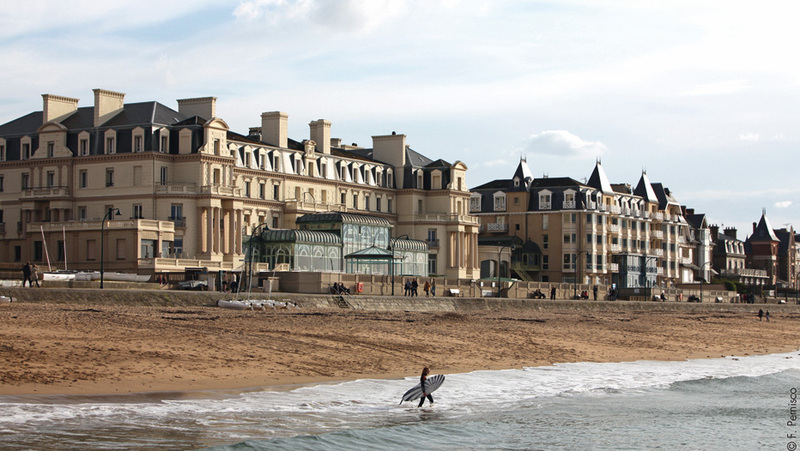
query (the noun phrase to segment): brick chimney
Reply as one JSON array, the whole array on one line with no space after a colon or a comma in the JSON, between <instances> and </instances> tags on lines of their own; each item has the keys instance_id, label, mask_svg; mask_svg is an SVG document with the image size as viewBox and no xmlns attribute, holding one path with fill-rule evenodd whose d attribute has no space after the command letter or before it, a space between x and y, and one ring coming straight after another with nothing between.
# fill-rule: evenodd
<instances>
[{"instance_id":1,"label":"brick chimney","mask_svg":"<svg viewBox=\"0 0 800 451\"><path fill-rule=\"evenodd\" d=\"M729 237L735 239L737 239L737 229L733 227L729 227L724 229L724 234Z\"/></svg>"},{"instance_id":2,"label":"brick chimney","mask_svg":"<svg viewBox=\"0 0 800 451\"><path fill-rule=\"evenodd\" d=\"M52 121L59 121L65 118L77 110L79 99L49 94L42 94L43 100L43 124Z\"/></svg>"},{"instance_id":3,"label":"brick chimney","mask_svg":"<svg viewBox=\"0 0 800 451\"><path fill-rule=\"evenodd\" d=\"M216 117L216 97L204 97L200 98L177 99L180 113L190 117L197 116L207 120Z\"/></svg>"},{"instance_id":4,"label":"brick chimney","mask_svg":"<svg viewBox=\"0 0 800 451\"><path fill-rule=\"evenodd\" d=\"M120 112L124 106L124 98L125 94L101 89L94 89L94 126L96 127L100 126L107 121Z\"/></svg>"},{"instance_id":5,"label":"brick chimney","mask_svg":"<svg viewBox=\"0 0 800 451\"><path fill-rule=\"evenodd\" d=\"M331 140L330 136L331 126L331 122L323 119L317 120L309 123L310 129L310 137L316 144L316 149L323 154L331 154Z\"/></svg>"},{"instance_id":6,"label":"brick chimney","mask_svg":"<svg viewBox=\"0 0 800 451\"><path fill-rule=\"evenodd\" d=\"M262 134L262 141L271 145L284 148L288 147L288 114L283 112L276 111L272 112L265 112L261 114L262 122L261 130Z\"/></svg>"}]
</instances>

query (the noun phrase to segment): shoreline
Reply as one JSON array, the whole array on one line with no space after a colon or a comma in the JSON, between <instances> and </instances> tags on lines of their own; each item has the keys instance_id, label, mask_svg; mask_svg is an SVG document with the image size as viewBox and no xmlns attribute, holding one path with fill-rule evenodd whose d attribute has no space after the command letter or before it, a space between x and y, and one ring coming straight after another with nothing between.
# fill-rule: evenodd
<instances>
[{"instance_id":1,"label":"shoreline","mask_svg":"<svg viewBox=\"0 0 800 451\"><path fill-rule=\"evenodd\" d=\"M475 312L403 312L308 309L288 311L237 311L211 307L99 306L40 303L13 303L0 306L0 320L5 325L0 334L0 396L55 395L106 395L167 393L185 396L212 391L244 391L350 381L361 379L390 379L416 377L422 366L429 366L435 375L546 366L558 363L657 360L680 360L794 352L800 339L800 314L773 307L772 322L760 322L748 313L715 309L707 311L645 311L630 305L607 311L590 312L550 306L545 310L490 310Z\"/></svg>"}]
</instances>

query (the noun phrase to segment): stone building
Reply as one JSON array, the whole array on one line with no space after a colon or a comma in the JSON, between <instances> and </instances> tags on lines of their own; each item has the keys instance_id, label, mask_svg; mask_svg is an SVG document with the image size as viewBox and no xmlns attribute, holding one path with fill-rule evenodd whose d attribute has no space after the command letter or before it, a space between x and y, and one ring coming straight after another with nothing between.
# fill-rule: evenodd
<instances>
[{"instance_id":1,"label":"stone building","mask_svg":"<svg viewBox=\"0 0 800 451\"><path fill-rule=\"evenodd\" d=\"M155 101L125 103L123 93L94 89L94 106L78 107L79 99L43 94L43 108L0 125L0 259L9 262L29 261L74 269L97 269L103 260L108 270L145 274L179 272L188 267L205 267L211 270L231 270L241 266L247 237L255 228L295 229L298 218L311 213L356 213L380 218L391 226L391 234L428 242L427 272L454 278L473 278L478 276L477 238L479 222L468 213L469 192L465 183L466 165L430 159L408 147L405 134L373 135L371 148L343 144L341 139L331 138L331 122L323 119L310 121L308 139L294 140L288 136L288 114L276 111L261 113L260 124L244 133L235 133L217 113L215 96L177 100L177 110Z\"/></svg>"},{"instance_id":2,"label":"stone building","mask_svg":"<svg viewBox=\"0 0 800 451\"><path fill-rule=\"evenodd\" d=\"M634 189L625 183L611 185L599 161L585 183L566 177L533 178L526 161L522 159L512 178L496 180L474 188L470 203L470 211L481 219L481 236L507 235L519 237L523 243L533 242L527 247L526 268L514 265L522 259L517 257L497 263L498 255L503 255L496 247L488 246L481 250L482 267L488 267L486 261L495 261L493 265L502 268L509 265L519 279L527 280L605 285L616 284L619 288L666 287L682 282L680 264L691 261L684 256L684 249L690 246L686 239L688 226L681 214L680 206L664 185L650 182L645 172Z\"/></svg>"}]
</instances>

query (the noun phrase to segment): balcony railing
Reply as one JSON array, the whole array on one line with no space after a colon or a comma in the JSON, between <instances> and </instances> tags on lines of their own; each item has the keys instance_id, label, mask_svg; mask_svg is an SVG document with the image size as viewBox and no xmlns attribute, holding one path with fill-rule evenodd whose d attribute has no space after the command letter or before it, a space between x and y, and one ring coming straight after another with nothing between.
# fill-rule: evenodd
<instances>
[{"instance_id":1,"label":"balcony railing","mask_svg":"<svg viewBox=\"0 0 800 451\"><path fill-rule=\"evenodd\" d=\"M615 205L611 205L609 211L613 214L620 214L622 210L621 207Z\"/></svg>"},{"instance_id":2,"label":"balcony railing","mask_svg":"<svg viewBox=\"0 0 800 451\"><path fill-rule=\"evenodd\" d=\"M608 263L608 271L613 272L619 272L619 264L617 263Z\"/></svg>"},{"instance_id":3,"label":"balcony railing","mask_svg":"<svg viewBox=\"0 0 800 451\"><path fill-rule=\"evenodd\" d=\"M576 203L573 199L573 201L564 201L563 204L563 208L566 209L572 209L576 208Z\"/></svg>"},{"instance_id":4,"label":"balcony railing","mask_svg":"<svg viewBox=\"0 0 800 451\"><path fill-rule=\"evenodd\" d=\"M164 184L156 185L156 192L160 194L193 194L197 193L197 186L193 183L171 183L169 184Z\"/></svg>"},{"instance_id":5,"label":"balcony railing","mask_svg":"<svg viewBox=\"0 0 800 451\"><path fill-rule=\"evenodd\" d=\"M658 239L662 239L664 238L664 234L662 230L652 230L651 233L652 237Z\"/></svg>"},{"instance_id":6,"label":"balcony railing","mask_svg":"<svg viewBox=\"0 0 800 451\"><path fill-rule=\"evenodd\" d=\"M663 212L654 212L653 215L654 219L661 221L664 219L664 216Z\"/></svg>"},{"instance_id":7,"label":"balcony railing","mask_svg":"<svg viewBox=\"0 0 800 451\"><path fill-rule=\"evenodd\" d=\"M68 197L69 197L70 192L69 187L55 186L53 187L44 187L30 188L22 190L22 199L39 198Z\"/></svg>"},{"instance_id":8,"label":"balcony railing","mask_svg":"<svg viewBox=\"0 0 800 451\"><path fill-rule=\"evenodd\" d=\"M540 210L550 210L551 208L551 202L540 202L539 205Z\"/></svg>"},{"instance_id":9,"label":"balcony railing","mask_svg":"<svg viewBox=\"0 0 800 451\"><path fill-rule=\"evenodd\" d=\"M169 217L168 219L174 223L174 227L179 228L185 228L186 226L186 218L184 217Z\"/></svg>"},{"instance_id":10,"label":"balcony railing","mask_svg":"<svg viewBox=\"0 0 800 451\"><path fill-rule=\"evenodd\" d=\"M428 247L431 248L439 248L439 239L427 239Z\"/></svg>"},{"instance_id":11,"label":"balcony railing","mask_svg":"<svg viewBox=\"0 0 800 451\"><path fill-rule=\"evenodd\" d=\"M490 224L486 224L486 230L490 232L506 232L508 229L508 225L504 223L488 223Z\"/></svg>"},{"instance_id":12,"label":"balcony railing","mask_svg":"<svg viewBox=\"0 0 800 451\"><path fill-rule=\"evenodd\" d=\"M617 225L611 224L613 225L609 225L608 230L609 228L609 232L616 233L620 231L620 227L617 223Z\"/></svg>"}]
</instances>

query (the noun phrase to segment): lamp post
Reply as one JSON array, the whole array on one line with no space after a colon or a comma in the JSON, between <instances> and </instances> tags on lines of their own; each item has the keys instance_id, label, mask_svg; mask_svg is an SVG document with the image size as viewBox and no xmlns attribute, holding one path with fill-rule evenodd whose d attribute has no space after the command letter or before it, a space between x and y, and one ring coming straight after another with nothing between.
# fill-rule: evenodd
<instances>
[{"instance_id":1,"label":"lamp post","mask_svg":"<svg viewBox=\"0 0 800 451\"><path fill-rule=\"evenodd\" d=\"M391 253L390 267L391 277L391 295L394 296L395 294L395 284L394 263L395 258L394 249L394 241L392 240L397 240L404 237L407 239L410 239L407 234L403 234L393 239L391 237L389 240L389 249Z\"/></svg>"},{"instance_id":2,"label":"lamp post","mask_svg":"<svg viewBox=\"0 0 800 451\"><path fill-rule=\"evenodd\" d=\"M711 261L707 261L700 266L701 279L700 288L700 301L702 304L703 300L703 284L705 280L705 276L703 275L703 271L702 271L705 266L713 263Z\"/></svg>"},{"instance_id":3,"label":"lamp post","mask_svg":"<svg viewBox=\"0 0 800 451\"><path fill-rule=\"evenodd\" d=\"M502 297L501 296L501 273L502 251L505 248L509 248L513 252L516 247L514 243L509 244L501 245L498 251L498 266L497 270L498 290L498 298ZM511 257L509 260L509 266L510 268Z\"/></svg>"},{"instance_id":4,"label":"lamp post","mask_svg":"<svg viewBox=\"0 0 800 451\"><path fill-rule=\"evenodd\" d=\"M111 220L112 213L117 216L121 215L120 209L116 208L109 208L103 218L101 222L101 245L100 268L100 288L103 289L104 287L104 261L105 257L104 250L104 242L105 240L104 227L106 220Z\"/></svg>"},{"instance_id":5,"label":"lamp post","mask_svg":"<svg viewBox=\"0 0 800 451\"><path fill-rule=\"evenodd\" d=\"M590 254L591 256L591 251L578 251L576 254L576 262L575 275L573 285L573 299L578 300L577 288L577 284L581 266L580 263L580 258L577 257L581 255L586 255L586 259L588 260Z\"/></svg>"}]
</instances>

